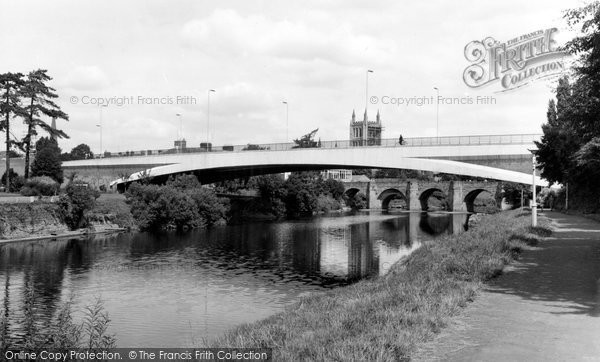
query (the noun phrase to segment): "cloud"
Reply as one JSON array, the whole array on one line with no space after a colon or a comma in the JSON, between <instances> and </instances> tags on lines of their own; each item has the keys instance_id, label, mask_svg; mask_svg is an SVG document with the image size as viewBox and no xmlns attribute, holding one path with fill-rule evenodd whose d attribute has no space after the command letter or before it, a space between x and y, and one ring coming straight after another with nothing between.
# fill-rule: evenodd
<instances>
[{"instance_id":1,"label":"cloud","mask_svg":"<svg viewBox=\"0 0 600 362\"><path fill-rule=\"evenodd\" d=\"M313 14L298 21L292 21L287 19L275 20L262 15L254 15L242 16L234 10L216 9L206 18L189 21L182 26L181 35L185 45L200 49L208 53L227 53L231 55L244 57L260 55L286 59L296 59L306 61L323 60L342 65L349 65L359 63L379 64L391 59L396 50L396 43L387 39L356 33L351 24L340 22L330 22L328 18Z\"/></svg>"},{"instance_id":2,"label":"cloud","mask_svg":"<svg viewBox=\"0 0 600 362\"><path fill-rule=\"evenodd\" d=\"M105 73L97 66L78 66L68 73L64 86L68 87L75 90L84 90L84 91L104 89L110 85L109 80Z\"/></svg>"}]
</instances>

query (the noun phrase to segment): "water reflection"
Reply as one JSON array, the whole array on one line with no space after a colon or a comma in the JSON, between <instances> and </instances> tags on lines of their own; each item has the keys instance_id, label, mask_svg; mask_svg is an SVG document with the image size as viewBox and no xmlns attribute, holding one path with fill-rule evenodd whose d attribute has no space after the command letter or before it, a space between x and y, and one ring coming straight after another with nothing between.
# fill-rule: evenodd
<instances>
[{"instance_id":1,"label":"water reflection","mask_svg":"<svg viewBox=\"0 0 600 362\"><path fill-rule=\"evenodd\" d=\"M97 237L87 240L58 240L7 244L0 246L0 279L6 286L2 295L2 304L8 309L11 322L10 332L18 342L25 286L32 286L39 321L48 320L58 305L74 291L78 306L88 305L96 296L101 296L113 321L111 325L120 346L172 346L190 345L200 338L215 336L238 324L263 318L279 311L307 292L316 292L385 273L396 261L414 251L423 241L464 230L468 215L439 213L420 214L416 213L385 214L373 212L315 218L308 220L267 223L253 223L187 232L141 233Z\"/></svg>"}]
</instances>

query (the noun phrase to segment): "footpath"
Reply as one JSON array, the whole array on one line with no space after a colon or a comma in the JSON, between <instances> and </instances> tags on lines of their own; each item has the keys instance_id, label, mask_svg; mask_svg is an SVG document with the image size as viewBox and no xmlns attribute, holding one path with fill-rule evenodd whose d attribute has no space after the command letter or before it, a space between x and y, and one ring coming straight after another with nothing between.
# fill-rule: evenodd
<instances>
[{"instance_id":1,"label":"footpath","mask_svg":"<svg viewBox=\"0 0 600 362\"><path fill-rule=\"evenodd\" d=\"M503 274L485 287L482 293L431 342L421 348L412 360L421 361L600 361L600 223L586 218L554 212L544 212L543 215L551 220L555 232L536 246L523 251L519 259L506 268Z\"/></svg>"}]
</instances>

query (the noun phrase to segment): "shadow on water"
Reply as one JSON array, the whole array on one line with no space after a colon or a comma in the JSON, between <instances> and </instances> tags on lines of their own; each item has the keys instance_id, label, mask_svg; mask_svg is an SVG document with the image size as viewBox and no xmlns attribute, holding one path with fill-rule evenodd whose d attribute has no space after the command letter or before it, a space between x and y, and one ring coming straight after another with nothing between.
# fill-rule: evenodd
<instances>
[{"instance_id":1,"label":"shadow on water","mask_svg":"<svg viewBox=\"0 0 600 362\"><path fill-rule=\"evenodd\" d=\"M506 275L497 279L492 286L490 292L512 294L528 300L544 301L550 303L557 303L561 310L553 313L562 314L576 314L600 317L600 259L599 224L591 221L587 224L578 225L574 228L569 228L570 216L553 213L553 217L564 229L559 228L553 235L539 244L539 248L524 253L514 268Z\"/></svg>"},{"instance_id":2,"label":"shadow on water","mask_svg":"<svg viewBox=\"0 0 600 362\"><path fill-rule=\"evenodd\" d=\"M36 295L36 305L41 318L50 318L59 302L75 292L79 306L87 305L97 296L101 296L113 321L111 325L120 345L177 346L197 336L209 337L244 322L249 322L272 315L307 293L349 284L361 279L384 274L396 261L408 255L426 241L449 233L462 232L468 219L467 214L361 212L361 213L317 217L305 220L240 224L206 230L194 230L185 232L135 233L96 237L86 240L57 240L8 244L0 246L0 280L9 283L1 302L7 305L14 325L22 316L21 307L25 285L32 285Z\"/></svg>"}]
</instances>

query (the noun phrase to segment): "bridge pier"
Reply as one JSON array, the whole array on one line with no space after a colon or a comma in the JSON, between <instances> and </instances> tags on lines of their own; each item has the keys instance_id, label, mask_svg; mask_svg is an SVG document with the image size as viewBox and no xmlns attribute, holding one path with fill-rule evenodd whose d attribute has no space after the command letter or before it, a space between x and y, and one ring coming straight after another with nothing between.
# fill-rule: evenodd
<instances>
[{"instance_id":1,"label":"bridge pier","mask_svg":"<svg viewBox=\"0 0 600 362\"><path fill-rule=\"evenodd\" d=\"M462 181L451 181L448 194L450 209L449 211L467 211L466 205L464 201L464 189Z\"/></svg>"},{"instance_id":2,"label":"bridge pier","mask_svg":"<svg viewBox=\"0 0 600 362\"><path fill-rule=\"evenodd\" d=\"M379 199L378 198L379 191L375 183L371 182L370 181L367 185L367 191L368 205L369 209L381 209L381 203Z\"/></svg>"},{"instance_id":3,"label":"bridge pier","mask_svg":"<svg viewBox=\"0 0 600 362\"><path fill-rule=\"evenodd\" d=\"M407 196L408 202L407 204L408 210L421 210L421 206L419 198L419 189L418 184L417 182L409 181L407 187Z\"/></svg>"}]
</instances>

